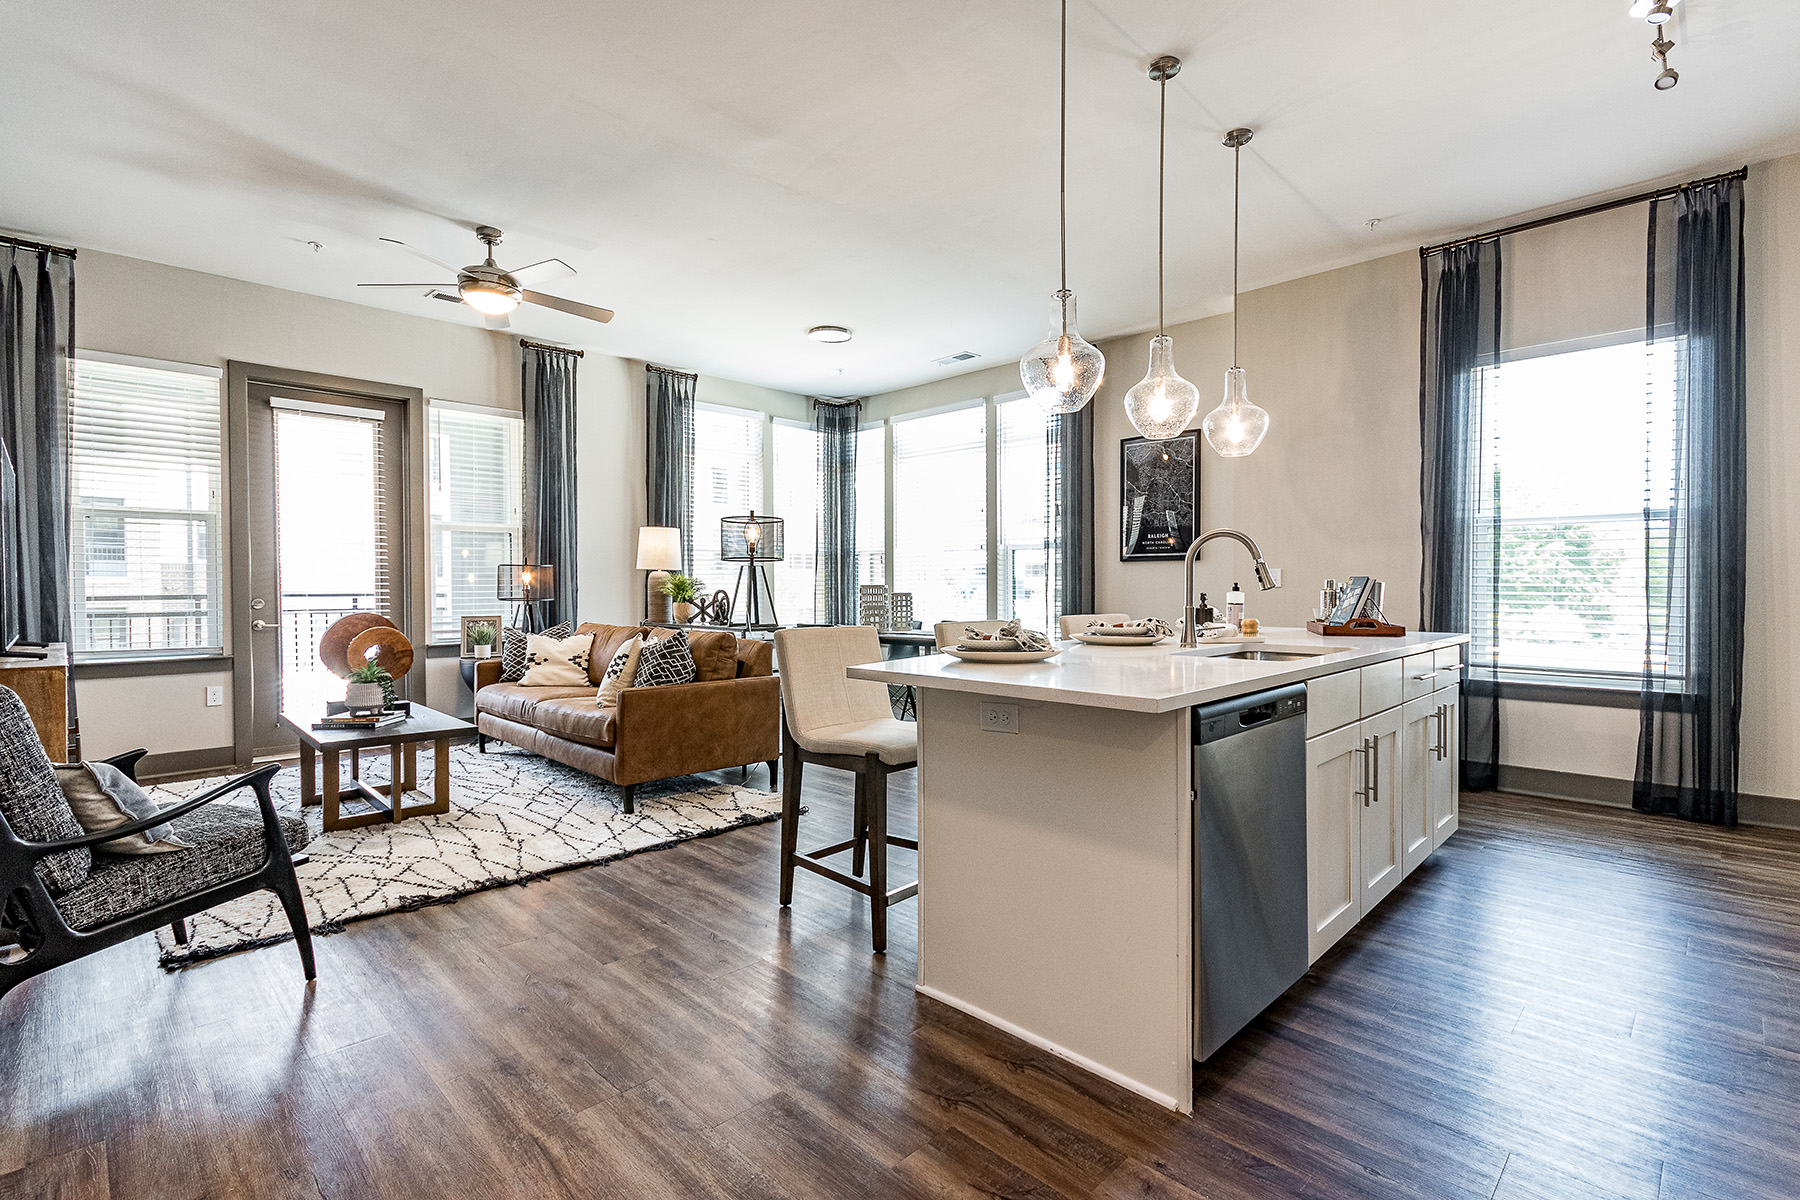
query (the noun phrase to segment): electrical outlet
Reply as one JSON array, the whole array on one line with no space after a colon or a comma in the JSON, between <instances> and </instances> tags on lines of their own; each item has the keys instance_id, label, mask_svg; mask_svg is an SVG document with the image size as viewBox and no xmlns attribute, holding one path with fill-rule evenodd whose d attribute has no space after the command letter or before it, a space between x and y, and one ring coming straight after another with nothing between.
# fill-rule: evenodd
<instances>
[{"instance_id":1,"label":"electrical outlet","mask_svg":"<svg viewBox=\"0 0 1800 1200\"><path fill-rule=\"evenodd\" d=\"M1018 705L1014 704L993 702L983 702L980 707L980 728L984 731L1018 734Z\"/></svg>"},{"instance_id":2,"label":"electrical outlet","mask_svg":"<svg viewBox=\"0 0 1800 1200\"><path fill-rule=\"evenodd\" d=\"M224 705L224 687L220 685L206 686L205 695L205 702L207 707L215 707Z\"/></svg>"}]
</instances>

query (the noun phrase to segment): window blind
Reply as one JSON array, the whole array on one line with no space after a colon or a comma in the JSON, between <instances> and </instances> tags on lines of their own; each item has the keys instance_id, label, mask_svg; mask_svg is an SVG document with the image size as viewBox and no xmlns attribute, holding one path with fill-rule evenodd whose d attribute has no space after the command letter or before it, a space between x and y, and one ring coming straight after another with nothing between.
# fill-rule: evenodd
<instances>
[{"instance_id":1,"label":"window blind","mask_svg":"<svg viewBox=\"0 0 1800 1200\"><path fill-rule=\"evenodd\" d=\"M811 427L777 419L773 424L773 490L771 514L785 520L785 560L770 567L777 614L782 622L817 622L822 607L817 556L818 532L822 499L819 466L819 434Z\"/></svg>"},{"instance_id":2,"label":"window blind","mask_svg":"<svg viewBox=\"0 0 1800 1200\"><path fill-rule=\"evenodd\" d=\"M761 413L699 404L695 405L695 445L692 484L692 573L708 593L718 590L733 591L738 564L726 564L720 557L720 521L724 517L763 509L763 417ZM794 543L791 533L785 541L790 550ZM777 614L789 619L779 608Z\"/></svg>"},{"instance_id":3,"label":"window blind","mask_svg":"<svg viewBox=\"0 0 1800 1200\"><path fill-rule=\"evenodd\" d=\"M989 612L987 534L987 436L985 404L892 421L893 466L894 589L914 594L913 614L928 628L937 621L983 619Z\"/></svg>"},{"instance_id":4,"label":"window blind","mask_svg":"<svg viewBox=\"0 0 1800 1200\"><path fill-rule=\"evenodd\" d=\"M877 424L858 430L856 490L856 550L859 581L864 584L886 582L886 496L888 467L886 426Z\"/></svg>"},{"instance_id":5,"label":"window blind","mask_svg":"<svg viewBox=\"0 0 1800 1200\"><path fill-rule=\"evenodd\" d=\"M497 569L503 563L520 561L522 551L523 423L520 417L498 412L483 412L433 404L431 408L429 469L432 577L432 641L460 643L463 617L505 615L496 595Z\"/></svg>"},{"instance_id":6,"label":"window blind","mask_svg":"<svg viewBox=\"0 0 1800 1200\"><path fill-rule=\"evenodd\" d=\"M1019 617L1029 629L1052 630L1056 625L1056 544L1054 514L1057 470L1051 455L1050 423L1040 405L1027 397L997 403L999 434L998 442L999 550L997 557L999 618Z\"/></svg>"},{"instance_id":7,"label":"window blind","mask_svg":"<svg viewBox=\"0 0 1800 1200\"><path fill-rule=\"evenodd\" d=\"M77 357L73 365L70 412L73 649L95 656L221 651L223 646L221 547L221 411L218 371L204 367L152 366Z\"/></svg>"},{"instance_id":8,"label":"window blind","mask_svg":"<svg viewBox=\"0 0 1800 1200\"><path fill-rule=\"evenodd\" d=\"M1684 668L1679 639L1661 635L1686 623L1685 582L1673 579L1664 604L1661 585L1685 558L1668 512L1676 480L1675 347L1671 339L1649 344L1640 338L1615 344L1530 355L1479 368L1472 393L1472 490L1479 496L1470 551L1472 659L1512 673L1638 687L1645 668L1647 630L1661 660L1651 664L1654 674L1679 680Z\"/></svg>"}]
</instances>

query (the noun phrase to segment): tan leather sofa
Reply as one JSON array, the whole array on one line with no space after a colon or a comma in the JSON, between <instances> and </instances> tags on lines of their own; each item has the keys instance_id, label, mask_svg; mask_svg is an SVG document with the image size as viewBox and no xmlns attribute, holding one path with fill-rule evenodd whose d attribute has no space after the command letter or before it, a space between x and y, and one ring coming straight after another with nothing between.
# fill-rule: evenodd
<instances>
[{"instance_id":1,"label":"tan leather sofa","mask_svg":"<svg viewBox=\"0 0 1800 1200\"><path fill-rule=\"evenodd\" d=\"M624 811L633 813L636 784L698 772L765 762L772 787L776 786L780 743L780 694L770 643L738 638L727 631L689 631L698 679L691 684L625 688L616 707L599 708L596 692L616 650L634 635L667 636L667 630L583 623L576 632L595 634L587 687L546 687L498 682L503 668L497 657L475 663L475 707L481 750L491 737L596 775L623 787Z\"/></svg>"}]
</instances>

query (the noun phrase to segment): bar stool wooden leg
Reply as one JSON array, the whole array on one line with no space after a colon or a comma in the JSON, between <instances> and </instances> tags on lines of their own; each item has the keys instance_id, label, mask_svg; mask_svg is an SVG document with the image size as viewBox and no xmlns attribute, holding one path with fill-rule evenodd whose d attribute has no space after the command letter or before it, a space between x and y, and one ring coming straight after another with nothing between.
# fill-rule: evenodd
<instances>
[{"instance_id":1,"label":"bar stool wooden leg","mask_svg":"<svg viewBox=\"0 0 1800 1200\"><path fill-rule=\"evenodd\" d=\"M785 907L791 904L797 847L802 769L798 745L787 732L784 721L783 728L783 756L786 760L782 791L782 842L780 872L780 905Z\"/></svg>"},{"instance_id":2,"label":"bar stool wooden leg","mask_svg":"<svg viewBox=\"0 0 1800 1200\"><path fill-rule=\"evenodd\" d=\"M874 752L866 755L866 799L869 851L869 881L871 889L871 923L874 953L884 953L886 942L886 910L888 906L887 869L887 767Z\"/></svg>"},{"instance_id":3,"label":"bar stool wooden leg","mask_svg":"<svg viewBox=\"0 0 1800 1200\"><path fill-rule=\"evenodd\" d=\"M867 797L870 775L865 771L856 775L854 783L854 805L852 835L855 842L853 850L853 875L860 878L863 874L868 833L868 818Z\"/></svg>"}]
</instances>

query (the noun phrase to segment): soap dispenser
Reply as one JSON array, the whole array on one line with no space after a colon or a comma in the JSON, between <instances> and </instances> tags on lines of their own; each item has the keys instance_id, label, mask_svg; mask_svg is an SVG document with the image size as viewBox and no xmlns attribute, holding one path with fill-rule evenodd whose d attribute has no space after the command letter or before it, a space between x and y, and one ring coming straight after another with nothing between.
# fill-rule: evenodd
<instances>
[{"instance_id":1,"label":"soap dispenser","mask_svg":"<svg viewBox=\"0 0 1800 1200\"><path fill-rule=\"evenodd\" d=\"M1240 627L1244 618L1246 597L1241 588L1241 584L1234 582L1226 597L1226 609L1225 622L1233 626Z\"/></svg>"}]
</instances>

